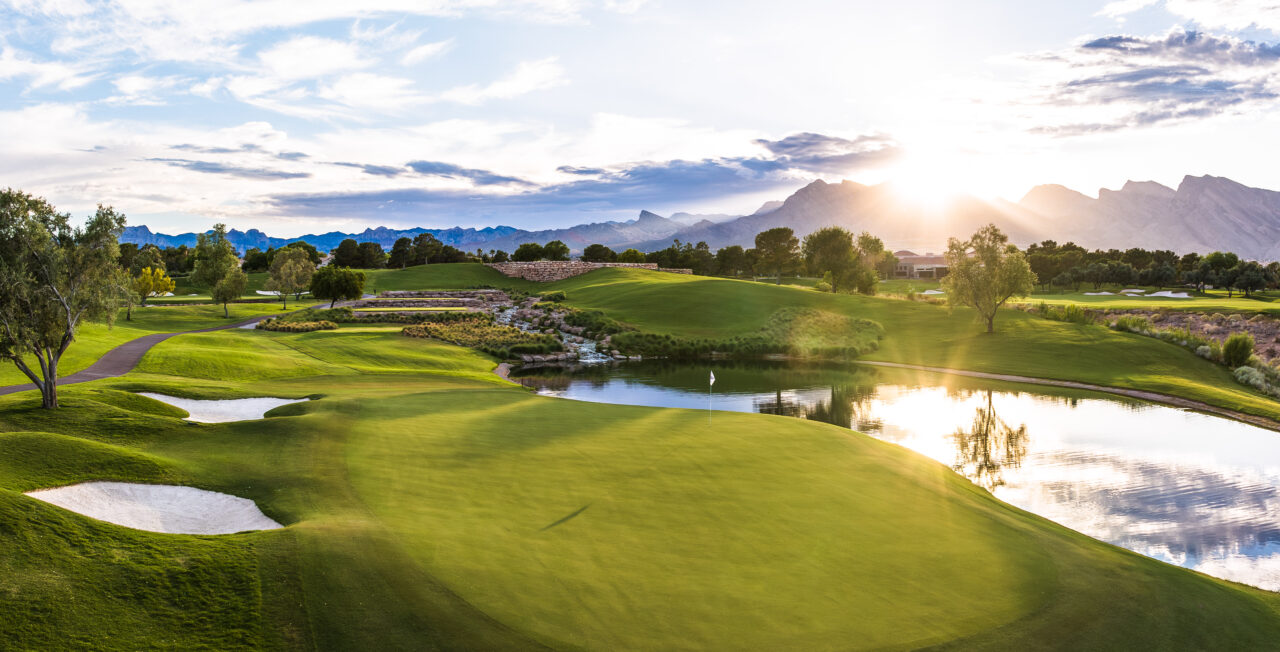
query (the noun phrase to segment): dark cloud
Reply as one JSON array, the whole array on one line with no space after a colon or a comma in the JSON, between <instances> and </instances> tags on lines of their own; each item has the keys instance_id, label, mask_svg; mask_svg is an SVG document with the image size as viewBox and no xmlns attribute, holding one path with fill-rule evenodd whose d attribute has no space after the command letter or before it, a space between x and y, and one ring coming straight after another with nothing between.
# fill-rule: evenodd
<instances>
[{"instance_id":1,"label":"dark cloud","mask_svg":"<svg viewBox=\"0 0 1280 652\"><path fill-rule=\"evenodd\" d=\"M449 178L458 178L467 179L480 186L500 185L534 186L531 182L515 177L500 175L486 170L466 168L449 163L428 161L412 161L406 165L419 174Z\"/></svg>"},{"instance_id":2,"label":"dark cloud","mask_svg":"<svg viewBox=\"0 0 1280 652\"><path fill-rule=\"evenodd\" d=\"M1125 57L1142 56L1158 58L1164 60L1182 60L1204 65L1213 63L1228 65L1255 66L1267 66L1280 62L1280 43L1270 44L1211 35L1192 30L1174 30L1162 37L1140 37L1125 35L1112 35L1089 41L1081 46L1081 51L1110 54Z\"/></svg>"},{"instance_id":3,"label":"dark cloud","mask_svg":"<svg viewBox=\"0 0 1280 652\"><path fill-rule=\"evenodd\" d=\"M1115 104L1132 108L1111 121L1039 126L1030 131L1058 136L1068 136L1108 132L1191 119L1206 118L1253 105L1261 105L1276 100L1278 96L1272 85L1274 70L1280 62L1280 46L1211 35L1189 30L1174 30L1163 36L1147 37L1112 35L1092 40L1052 61L1080 72L1075 77L1051 89L1044 104L1068 107Z\"/></svg>"},{"instance_id":4,"label":"dark cloud","mask_svg":"<svg viewBox=\"0 0 1280 652\"><path fill-rule=\"evenodd\" d=\"M169 147L173 150L203 154L225 154L248 153L268 153L262 146L251 143L245 143L235 148L223 147L209 147L186 143ZM278 152L270 154L275 158L283 160L294 161L309 158L307 154L300 152Z\"/></svg>"},{"instance_id":5,"label":"dark cloud","mask_svg":"<svg viewBox=\"0 0 1280 652\"><path fill-rule=\"evenodd\" d=\"M778 158L771 161L763 160L756 164L756 169L794 168L823 173L842 173L887 161L900 153L899 147L892 139L882 135L861 136L853 140L813 133L805 132L791 135L776 141L760 139L753 142L765 147Z\"/></svg>"},{"instance_id":6,"label":"dark cloud","mask_svg":"<svg viewBox=\"0 0 1280 652\"><path fill-rule=\"evenodd\" d=\"M333 165L361 169L364 173L377 176L392 177L399 176L407 171L401 167L386 166L348 162L334 162Z\"/></svg>"},{"instance_id":7,"label":"dark cloud","mask_svg":"<svg viewBox=\"0 0 1280 652\"><path fill-rule=\"evenodd\" d=\"M602 175L607 173L606 169L589 167L578 167L565 165L557 168L558 172L575 175L590 176Z\"/></svg>"},{"instance_id":8,"label":"dark cloud","mask_svg":"<svg viewBox=\"0 0 1280 652\"><path fill-rule=\"evenodd\" d=\"M226 175L251 179L283 179L308 178L312 174L301 172L291 172L261 168L249 168L222 164L214 162L185 159L165 158L148 158L147 161L157 162L197 172Z\"/></svg>"},{"instance_id":9,"label":"dark cloud","mask_svg":"<svg viewBox=\"0 0 1280 652\"><path fill-rule=\"evenodd\" d=\"M275 155L275 157L282 160L294 161L309 158L309 155L301 152L280 152Z\"/></svg>"}]
</instances>

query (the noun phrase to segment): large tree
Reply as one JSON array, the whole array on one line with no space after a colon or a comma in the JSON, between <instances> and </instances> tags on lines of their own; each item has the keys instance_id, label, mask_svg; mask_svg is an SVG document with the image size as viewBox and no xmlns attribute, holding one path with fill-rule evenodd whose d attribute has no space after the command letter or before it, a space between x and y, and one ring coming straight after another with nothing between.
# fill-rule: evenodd
<instances>
[{"instance_id":1,"label":"large tree","mask_svg":"<svg viewBox=\"0 0 1280 652\"><path fill-rule=\"evenodd\" d=\"M334 306L337 300L354 300L362 297L366 277L364 272L343 267L331 265L318 269L312 277L310 285L312 296L322 300L330 300L330 309Z\"/></svg>"},{"instance_id":2,"label":"large tree","mask_svg":"<svg viewBox=\"0 0 1280 652\"><path fill-rule=\"evenodd\" d=\"M512 260L519 262L528 262L540 260L544 257L543 247L535 243L521 243L512 256Z\"/></svg>"},{"instance_id":3,"label":"large tree","mask_svg":"<svg viewBox=\"0 0 1280 652\"><path fill-rule=\"evenodd\" d=\"M361 264L361 254L358 243L353 239L348 238L341 241L339 245L333 252L331 264L343 267L359 267Z\"/></svg>"},{"instance_id":4,"label":"large tree","mask_svg":"<svg viewBox=\"0 0 1280 652\"><path fill-rule=\"evenodd\" d=\"M606 246L601 244L591 244L584 249L581 259L587 262L613 262L617 260L617 255L613 250Z\"/></svg>"},{"instance_id":5,"label":"large tree","mask_svg":"<svg viewBox=\"0 0 1280 652\"><path fill-rule=\"evenodd\" d=\"M791 265L797 260L799 252L799 241L795 236L793 230L787 227L777 227L757 234L755 238L755 249L758 253L762 265L775 272L776 283L780 285L783 269Z\"/></svg>"},{"instance_id":6,"label":"large tree","mask_svg":"<svg viewBox=\"0 0 1280 652\"><path fill-rule=\"evenodd\" d=\"M237 267L238 260L233 245L227 240L225 224L216 224L210 232L199 234L193 256L194 264L190 277L194 284L211 290L228 275L230 270Z\"/></svg>"},{"instance_id":7,"label":"large tree","mask_svg":"<svg viewBox=\"0 0 1280 652\"><path fill-rule=\"evenodd\" d=\"M411 265L420 265L432 263L439 257L443 250L443 245L433 234L424 232L417 235L413 241L414 256Z\"/></svg>"},{"instance_id":8,"label":"large tree","mask_svg":"<svg viewBox=\"0 0 1280 652\"><path fill-rule=\"evenodd\" d=\"M265 290L278 292L286 309L289 294L299 295L306 290L311 281L315 268L305 250L298 248L284 248L277 252L272 262L269 272L269 277L265 285Z\"/></svg>"},{"instance_id":9,"label":"large tree","mask_svg":"<svg viewBox=\"0 0 1280 652\"><path fill-rule=\"evenodd\" d=\"M58 362L72 342L82 321L94 318L112 324L125 290L122 271L118 268L119 240L126 218L111 208L100 206L83 227L71 227L69 215L57 213L47 201L10 188L0 193L0 356L11 360L41 391L43 408L57 409ZM27 362L33 358L39 369L33 369Z\"/></svg>"},{"instance_id":10,"label":"large tree","mask_svg":"<svg viewBox=\"0 0 1280 652\"><path fill-rule=\"evenodd\" d=\"M224 317L229 317L228 304L242 296L248 286L248 277L240 268L233 266L214 286L211 292L212 299L216 303L223 305L224 309Z\"/></svg>"},{"instance_id":11,"label":"large tree","mask_svg":"<svg viewBox=\"0 0 1280 652\"><path fill-rule=\"evenodd\" d=\"M979 229L969 240L949 239L948 249L945 255L949 268L948 274L942 281L949 302L954 305L965 305L975 308L986 324L986 332L994 332L994 320L998 309L1011 297L1028 295L1034 288L1036 277L1022 252L1008 242L1008 237L992 224Z\"/></svg>"},{"instance_id":12,"label":"large tree","mask_svg":"<svg viewBox=\"0 0 1280 652\"><path fill-rule=\"evenodd\" d=\"M380 269L386 267L387 255L379 243L373 242L364 242L359 244L360 263L359 266L366 269Z\"/></svg>"},{"instance_id":13,"label":"large tree","mask_svg":"<svg viewBox=\"0 0 1280 652\"><path fill-rule=\"evenodd\" d=\"M413 262L414 252L412 241L409 237L401 237L395 241L389 254L388 265L390 267L403 269Z\"/></svg>"},{"instance_id":14,"label":"large tree","mask_svg":"<svg viewBox=\"0 0 1280 652\"><path fill-rule=\"evenodd\" d=\"M570 250L566 244L559 240L554 240L547 243L543 246L543 256L550 261L565 261L569 260Z\"/></svg>"},{"instance_id":15,"label":"large tree","mask_svg":"<svg viewBox=\"0 0 1280 652\"><path fill-rule=\"evenodd\" d=\"M819 229L811 233L804 238L802 249L805 265L809 273L816 276L824 276L830 272L832 292L837 292L850 271L858 264L854 244L853 234L847 230L840 227L832 226Z\"/></svg>"}]
</instances>

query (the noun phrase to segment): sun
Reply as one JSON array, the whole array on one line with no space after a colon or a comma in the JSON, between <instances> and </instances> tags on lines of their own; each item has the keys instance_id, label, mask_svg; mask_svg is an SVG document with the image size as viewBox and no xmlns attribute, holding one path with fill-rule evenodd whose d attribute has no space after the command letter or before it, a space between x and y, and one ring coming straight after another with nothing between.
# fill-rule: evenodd
<instances>
[{"instance_id":1,"label":"sun","mask_svg":"<svg viewBox=\"0 0 1280 652\"><path fill-rule=\"evenodd\" d=\"M900 201L926 209L941 210L969 192L964 181L966 174L962 163L951 158L934 155L915 154L907 157L886 171L885 178L888 186Z\"/></svg>"}]
</instances>

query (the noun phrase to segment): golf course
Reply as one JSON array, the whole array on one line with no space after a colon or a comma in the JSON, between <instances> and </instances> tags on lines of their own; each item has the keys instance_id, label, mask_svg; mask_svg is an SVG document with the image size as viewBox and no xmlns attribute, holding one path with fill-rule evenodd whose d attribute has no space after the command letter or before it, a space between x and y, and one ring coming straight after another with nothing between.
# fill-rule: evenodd
<instances>
[{"instance_id":1,"label":"golf course","mask_svg":"<svg viewBox=\"0 0 1280 652\"><path fill-rule=\"evenodd\" d=\"M1269 649L1280 639L1280 594L1196 573L1099 541L1002 502L946 466L902 447L830 424L773 415L600 404L540 396L493 373L501 359L433 339L404 337L402 323L344 323L334 330L279 332L238 328L174 336L152 347L128 374L62 387L58 410L44 410L34 389L0 397L0 649L648 650L1163 649ZM481 264L432 264L370 272L366 292L495 288L528 293L564 292L564 306L599 313L648 335L722 340L759 332L780 309L807 310L878 324L880 338L862 360L1079 382L1177 397L1280 422L1280 403L1233 380L1230 370L1162 340L1005 309L989 335L972 310L894 298L825 293L802 287L632 269L601 269L550 284L508 278ZM247 499L280 527L227 534L173 534L114 525L39 500L25 493L92 482L181 486ZM132 319L84 326L61 363L63 375L86 368L113 347L145 335L206 329L282 312L276 303L232 303L228 319L220 306L179 300L133 311ZM144 393L190 400L297 399L254 418L211 423ZM25 378L12 367L0 369L0 385L21 385Z\"/></svg>"}]
</instances>

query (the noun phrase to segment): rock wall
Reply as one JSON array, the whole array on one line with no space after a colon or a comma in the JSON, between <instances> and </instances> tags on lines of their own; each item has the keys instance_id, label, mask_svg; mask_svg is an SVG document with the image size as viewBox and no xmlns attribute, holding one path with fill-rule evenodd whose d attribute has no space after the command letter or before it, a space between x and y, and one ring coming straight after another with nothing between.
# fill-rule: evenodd
<instances>
[{"instance_id":1,"label":"rock wall","mask_svg":"<svg viewBox=\"0 0 1280 652\"><path fill-rule=\"evenodd\" d=\"M579 275L598 269L608 267L627 267L686 274L693 273L688 269L659 268L656 263L600 263L577 261L536 261L527 262L488 263L488 266L509 277L538 282L552 282Z\"/></svg>"}]
</instances>

